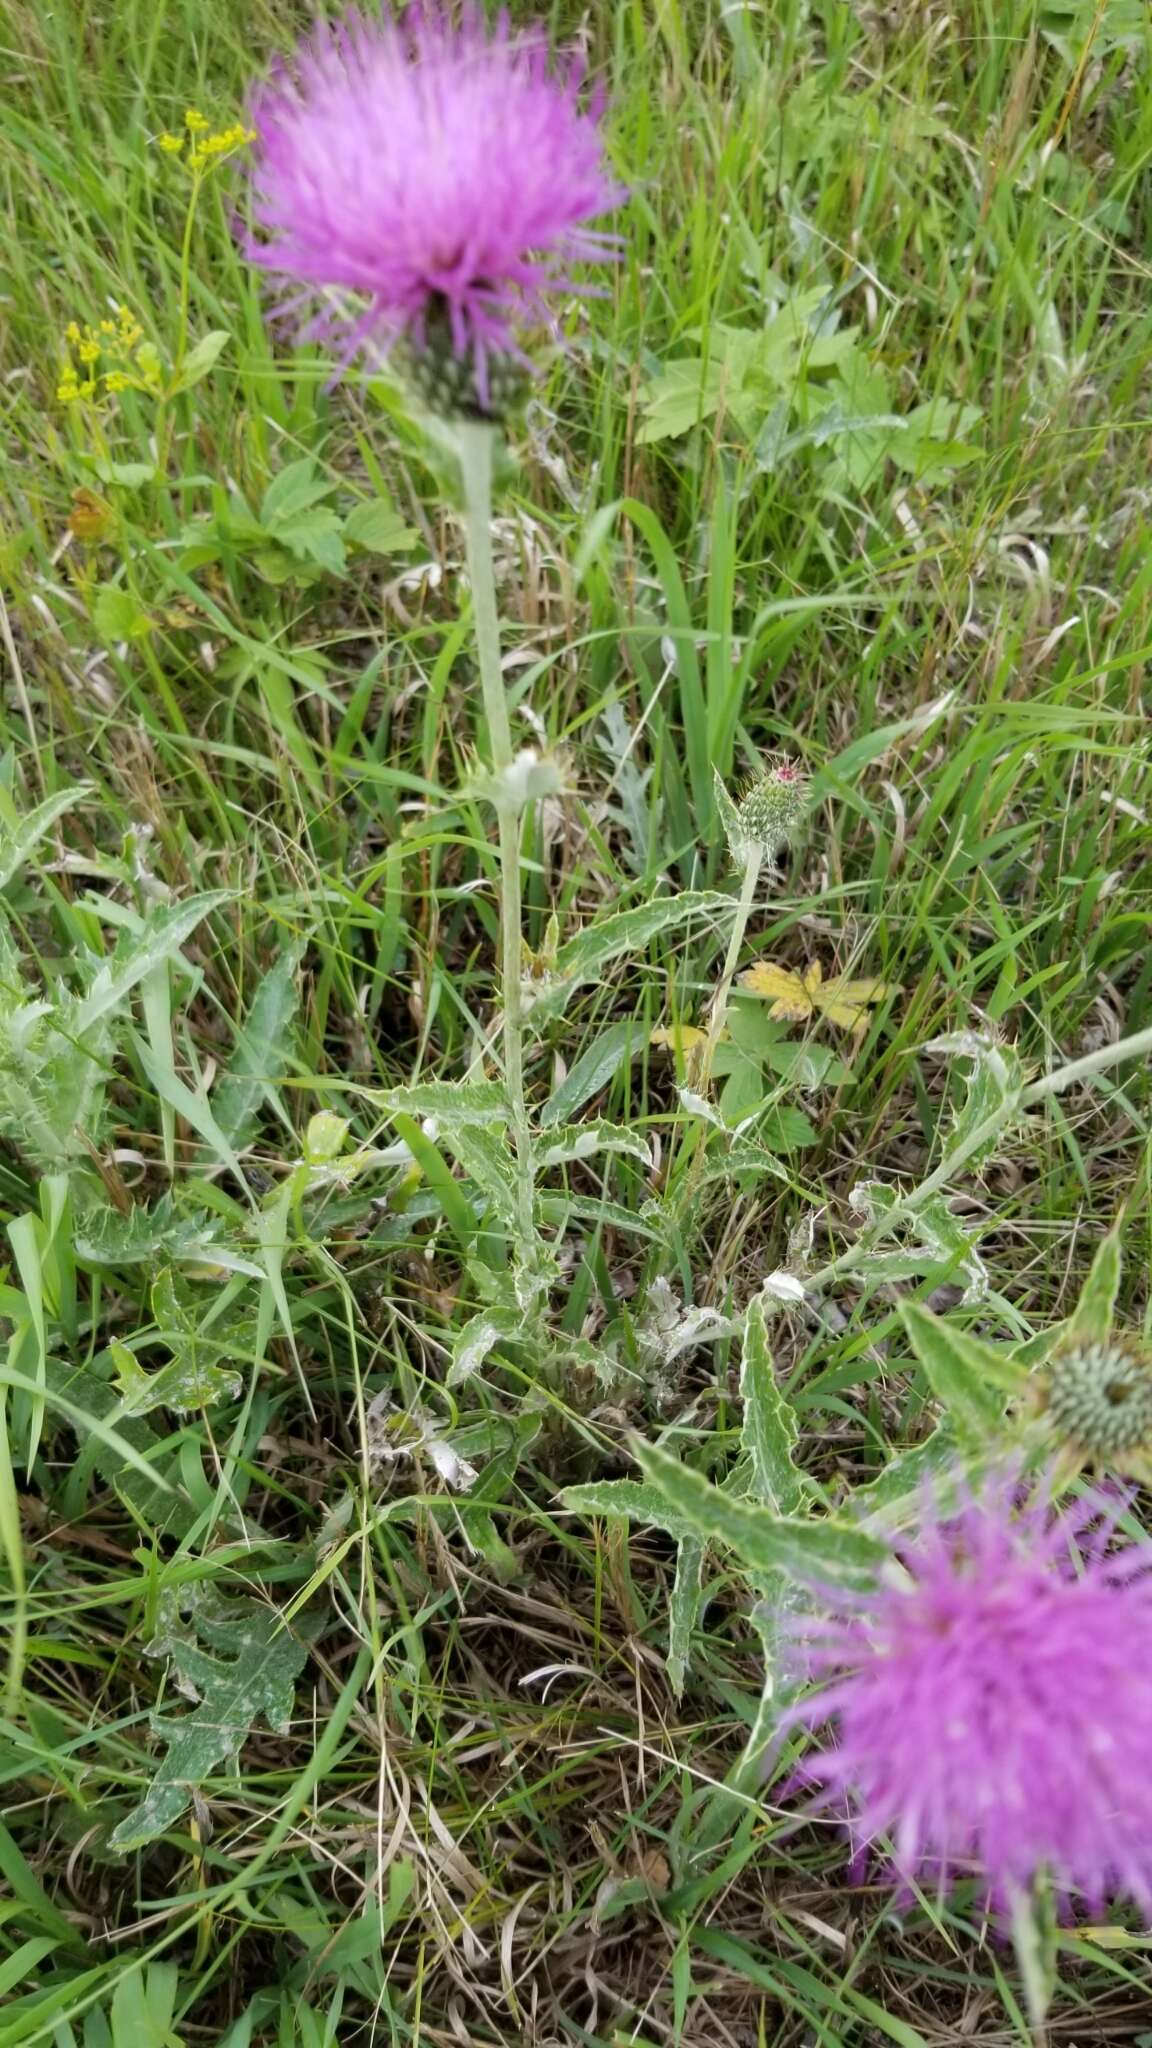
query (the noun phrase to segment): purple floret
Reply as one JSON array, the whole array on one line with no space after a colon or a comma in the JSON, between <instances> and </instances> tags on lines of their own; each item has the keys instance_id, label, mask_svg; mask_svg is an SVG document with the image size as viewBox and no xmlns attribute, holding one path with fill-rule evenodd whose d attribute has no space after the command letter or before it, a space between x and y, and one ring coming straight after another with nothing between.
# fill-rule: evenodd
<instances>
[{"instance_id":1,"label":"purple floret","mask_svg":"<svg viewBox=\"0 0 1152 2048\"><path fill-rule=\"evenodd\" d=\"M490 353L517 354L516 332L526 324L554 322L554 295L578 289L567 272L571 264L603 257L613 245L585 224L614 206L622 195L605 168L597 100L582 100L582 63L574 52L554 57L542 33L514 33L503 16L491 30L471 11L457 28L437 6L425 6L391 19L352 15L336 31L322 26L259 95L252 113L258 135L250 257L290 289L281 311L294 311L321 293L350 293L367 302L357 318L340 303L322 309L307 331L337 340L345 361L367 340L386 346L402 334L421 349L431 326L473 363L482 384Z\"/></svg>"},{"instance_id":2,"label":"purple floret","mask_svg":"<svg viewBox=\"0 0 1152 2048\"><path fill-rule=\"evenodd\" d=\"M927 1499L918 1535L894 1551L892 1570L868 1595L829 1598L829 1611L798 1625L805 1665L819 1687L791 1708L787 1722L832 1734L830 1745L804 1759L801 1782L818 1788L817 1804L849 1813L852 1835L862 1850L886 1837L899 1878L940 1890L960 1876L975 1875L992 1904L1003 1906L1045 1871L1065 1904L1076 1899L1094 1911L1125 1894L1152 1920L1152 1550L1146 1541L1115 1547L1116 1497L1058 1514L1042 1496L1020 1505L1018 1479L1000 1477L948 1514Z\"/></svg>"}]
</instances>

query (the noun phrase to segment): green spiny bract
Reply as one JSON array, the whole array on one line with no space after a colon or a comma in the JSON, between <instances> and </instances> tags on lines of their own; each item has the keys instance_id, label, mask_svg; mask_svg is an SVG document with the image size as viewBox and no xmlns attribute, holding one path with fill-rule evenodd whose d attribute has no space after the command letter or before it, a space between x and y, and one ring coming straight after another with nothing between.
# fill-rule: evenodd
<instances>
[{"instance_id":1,"label":"green spiny bract","mask_svg":"<svg viewBox=\"0 0 1152 2048\"><path fill-rule=\"evenodd\" d=\"M1049 1422L1062 1439L1089 1459L1109 1462L1152 1447L1152 1354L1130 1337L1113 1335L1099 1340L1071 1342L1058 1349L1049 1362L1044 1381L1043 1403Z\"/></svg>"},{"instance_id":2,"label":"green spiny bract","mask_svg":"<svg viewBox=\"0 0 1152 2048\"><path fill-rule=\"evenodd\" d=\"M409 388L424 407L437 418L446 421L461 420L503 422L523 406L532 382L527 368L514 356L491 351L486 356L483 391L478 380L475 353L471 348L464 356L455 349L447 315L428 317L422 343L411 340L396 348L396 361Z\"/></svg>"},{"instance_id":3,"label":"green spiny bract","mask_svg":"<svg viewBox=\"0 0 1152 2048\"><path fill-rule=\"evenodd\" d=\"M717 780L717 795L732 857L737 866L743 868L752 857L773 857L784 849L806 813L810 802L810 784L797 763L779 756L751 786L736 806L730 800Z\"/></svg>"}]
</instances>

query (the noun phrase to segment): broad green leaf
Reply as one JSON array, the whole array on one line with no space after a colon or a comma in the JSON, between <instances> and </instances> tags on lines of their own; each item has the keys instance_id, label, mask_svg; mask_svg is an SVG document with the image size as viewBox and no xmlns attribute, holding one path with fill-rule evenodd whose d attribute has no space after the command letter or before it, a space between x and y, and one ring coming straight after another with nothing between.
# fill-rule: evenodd
<instances>
[{"instance_id":1,"label":"broad green leaf","mask_svg":"<svg viewBox=\"0 0 1152 2048\"><path fill-rule=\"evenodd\" d=\"M651 1164L651 1149L642 1137L628 1128L601 1120L594 1120L584 1124L577 1124L556 1129L546 1142L542 1142L537 1151L536 1165L541 1170L587 1159L603 1153L616 1153L628 1155L647 1165Z\"/></svg>"},{"instance_id":2,"label":"broad green leaf","mask_svg":"<svg viewBox=\"0 0 1152 2048\"><path fill-rule=\"evenodd\" d=\"M983 418L979 407L932 399L916 408L905 417L903 433L893 440L889 452L894 462L919 482L930 486L945 483L953 472L979 458L980 450L967 444L966 438Z\"/></svg>"},{"instance_id":3,"label":"broad green leaf","mask_svg":"<svg viewBox=\"0 0 1152 2048\"><path fill-rule=\"evenodd\" d=\"M281 523L294 518L333 494L335 485L319 473L312 457L303 457L287 465L273 478L264 495L260 510L260 524L278 537Z\"/></svg>"},{"instance_id":4,"label":"broad green leaf","mask_svg":"<svg viewBox=\"0 0 1152 2048\"><path fill-rule=\"evenodd\" d=\"M113 1830L109 1845L120 1854L140 1847L167 1831L186 1809L193 1790L218 1768L234 1765L255 1721L262 1717L274 1731L287 1731L293 1707L295 1681L305 1663L307 1646L289 1631L274 1608L248 1600L226 1600L207 1582L193 1582L161 1595L160 1630L152 1654L167 1654L176 1688L198 1701L196 1707L172 1719L154 1712L151 1723L154 1735L166 1744L166 1752L141 1803Z\"/></svg>"},{"instance_id":5,"label":"broad green leaf","mask_svg":"<svg viewBox=\"0 0 1152 2048\"><path fill-rule=\"evenodd\" d=\"M782 1514L792 1514L803 1509L805 1491L803 1478L795 1463L794 1455L800 1429L794 1410L778 1386L772 1360L763 1301L754 1297L746 1314L740 1381L743 1404L742 1446L751 1461L754 1490L763 1502Z\"/></svg>"},{"instance_id":6,"label":"broad green leaf","mask_svg":"<svg viewBox=\"0 0 1152 2048\"><path fill-rule=\"evenodd\" d=\"M156 480L156 464L147 462L116 462L97 457L91 463L92 473L102 482L116 484L128 490L137 490Z\"/></svg>"},{"instance_id":7,"label":"broad green leaf","mask_svg":"<svg viewBox=\"0 0 1152 2048\"><path fill-rule=\"evenodd\" d=\"M1012 1361L1005 1347L997 1347L958 1329L916 1303L904 1302L900 1308L901 1319L932 1391L965 1436L979 1442L1003 1428L1006 1399L1021 1392L1027 1375Z\"/></svg>"},{"instance_id":8,"label":"broad green leaf","mask_svg":"<svg viewBox=\"0 0 1152 2048\"><path fill-rule=\"evenodd\" d=\"M347 567L340 516L330 507L319 505L296 514L290 519L280 519L275 528L275 542L298 560L313 564L330 574L341 575Z\"/></svg>"},{"instance_id":9,"label":"broad green leaf","mask_svg":"<svg viewBox=\"0 0 1152 2048\"><path fill-rule=\"evenodd\" d=\"M464 1253L471 1251L476 1235L476 1220L460 1186L437 1145L430 1139L414 1116L395 1109L392 1113L400 1137L412 1153L414 1160Z\"/></svg>"},{"instance_id":10,"label":"broad green leaf","mask_svg":"<svg viewBox=\"0 0 1152 2048\"><path fill-rule=\"evenodd\" d=\"M26 862L42 838L46 836L58 819L90 793L92 784L80 783L71 785L44 801L24 816L0 823L0 889L7 887Z\"/></svg>"},{"instance_id":11,"label":"broad green leaf","mask_svg":"<svg viewBox=\"0 0 1152 2048\"><path fill-rule=\"evenodd\" d=\"M869 1585L889 1554L886 1546L857 1526L830 1518L810 1519L777 1514L761 1504L733 1498L686 1465L654 1446L638 1444L635 1452L649 1486L663 1493L677 1520L701 1538L711 1538L729 1545L753 1574L761 1576L782 1572L805 1583Z\"/></svg>"},{"instance_id":12,"label":"broad green leaf","mask_svg":"<svg viewBox=\"0 0 1152 2048\"><path fill-rule=\"evenodd\" d=\"M1125 50L1134 55L1146 47L1148 20L1146 0L1045 0L1039 15L1039 25L1046 40L1070 69L1082 63L1089 53L1098 63L1116 50Z\"/></svg>"},{"instance_id":13,"label":"broad green leaf","mask_svg":"<svg viewBox=\"0 0 1152 2048\"><path fill-rule=\"evenodd\" d=\"M652 444L664 439L685 434L716 412L725 393L740 389L729 376L726 386L724 360L718 355L707 361L697 356L672 360L643 388L641 396L643 416L636 438L640 444Z\"/></svg>"},{"instance_id":14,"label":"broad green leaf","mask_svg":"<svg viewBox=\"0 0 1152 2048\"><path fill-rule=\"evenodd\" d=\"M415 1118L434 1120L444 1132L466 1125L508 1125L510 1115L508 1096L502 1084L494 1082L468 1082L435 1081L408 1085L387 1090L366 1090L366 1099L389 1114L399 1112Z\"/></svg>"},{"instance_id":15,"label":"broad green leaf","mask_svg":"<svg viewBox=\"0 0 1152 2048\"><path fill-rule=\"evenodd\" d=\"M688 924L698 918L730 918L734 910L734 899L715 891L686 891L604 917L573 936L558 949L555 972L563 979L573 983L596 978L611 960L643 950L656 936Z\"/></svg>"},{"instance_id":16,"label":"broad green leaf","mask_svg":"<svg viewBox=\"0 0 1152 2048\"><path fill-rule=\"evenodd\" d=\"M646 1204L644 1214L602 1197L585 1199L571 1194L545 1190L538 1193L537 1206L539 1215L547 1222L554 1222L566 1228L576 1221L585 1222L594 1230L613 1230L658 1241L663 1235L661 1218L655 1204Z\"/></svg>"},{"instance_id":17,"label":"broad green leaf","mask_svg":"<svg viewBox=\"0 0 1152 2048\"><path fill-rule=\"evenodd\" d=\"M396 506L388 498L377 498L357 506L344 521L344 535L349 542L369 551L385 555L410 551L420 538L415 529L405 523Z\"/></svg>"},{"instance_id":18,"label":"broad green leaf","mask_svg":"<svg viewBox=\"0 0 1152 2048\"><path fill-rule=\"evenodd\" d=\"M630 1020L624 1020L609 1027L599 1035L576 1061L540 1113L540 1123L543 1129L550 1131L565 1124L588 1101L602 1092L641 1043L640 1031Z\"/></svg>"},{"instance_id":19,"label":"broad green leaf","mask_svg":"<svg viewBox=\"0 0 1152 2048\"><path fill-rule=\"evenodd\" d=\"M1067 1336L1074 1341L1093 1342L1105 1339L1111 1330L1122 1272L1122 1256L1119 1230L1115 1228L1107 1234L1098 1247L1078 1301L1068 1324Z\"/></svg>"},{"instance_id":20,"label":"broad green leaf","mask_svg":"<svg viewBox=\"0 0 1152 2048\"><path fill-rule=\"evenodd\" d=\"M279 1110L274 1088L287 1067L291 1033L299 1002L299 968L303 950L302 942L296 941L285 946L257 988L227 1068L214 1087L211 1100L217 1124L231 1144L238 1149L249 1141L256 1125L261 1104L265 1101Z\"/></svg>"},{"instance_id":21,"label":"broad green leaf","mask_svg":"<svg viewBox=\"0 0 1152 2048\"><path fill-rule=\"evenodd\" d=\"M13 2001L9 2003L9 1995L23 1980L37 1981L40 1972L58 1944L52 1936L34 1936L9 1948L0 1962L0 1997L10 2012ZM6 2026L2 2038L8 2043L25 2035L25 2029L17 2024L17 2032L10 2032Z\"/></svg>"},{"instance_id":22,"label":"broad green leaf","mask_svg":"<svg viewBox=\"0 0 1152 2048\"><path fill-rule=\"evenodd\" d=\"M1031 1374L1046 1362L1066 1336L1069 1326L1067 1322L1058 1322L1028 1338L1011 1345L1010 1354L1013 1361L1024 1372Z\"/></svg>"},{"instance_id":23,"label":"broad green leaf","mask_svg":"<svg viewBox=\"0 0 1152 2048\"><path fill-rule=\"evenodd\" d=\"M118 585L106 584L97 591L92 602L92 622L97 633L106 644L111 646L120 642L142 638L151 631L153 622L149 614L143 610L130 592Z\"/></svg>"},{"instance_id":24,"label":"broad green leaf","mask_svg":"<svg viewBox=\"0 0 1152 2048\"><path fill-rule=\"evenodd\" d=\"M230 1282L225 1292L205 1290L165 1269L156 1277L150 1293L157 1340L171 1352L171 1362L154 1375L143 1374L129 1348L119 1343L109 1347L127 1410L140 1414L161 1404L182 1413L236 1397L242 1380L236 1365L251 1365L257 1350L257 1319L245 1301L250 1291L237 1279Z\"/></svg>"},{"instance_id":25,"label":"broad green leaf","mask_svg":"<svg viewBox=\"0 0 1152 2048\"><path fill-rule=\"evenodd\" d=\"M152 1963L145 1969L135 1965L119 1978L112 1999L110 2014L113 2048L180 2048L179 2040L171 2027L178 1987L178 1971L172 1964Z\"/></svg>"},{"instance_id":26,"label":"broad green leaf","mask_svg":"<svg viewBox=\"0 0 1152 2048\"><path fill-rule=\"evenodd\" d=\"M226 330L212 330L203 336L193 347L185 357L169 388L170 395L176 395L190 389L203 379L213 368L231 337Z\"/></svg>"},{"instance_id":27,"label":"broad green leaf","mask_svg":"<svg viewBox=\"0 0 1152 2048\"><path fill-rule=\"evenodd\" d=\"M131 990L158 965L173 958L205 917L230 899L227 890L202 894L176 904L161 906L150 911L135 931L121 931L113 952L98 966L79 1005L74 1022L74 1035L83 1039L97 1021L117 1010Z\"/></svg>"}]
</instances>

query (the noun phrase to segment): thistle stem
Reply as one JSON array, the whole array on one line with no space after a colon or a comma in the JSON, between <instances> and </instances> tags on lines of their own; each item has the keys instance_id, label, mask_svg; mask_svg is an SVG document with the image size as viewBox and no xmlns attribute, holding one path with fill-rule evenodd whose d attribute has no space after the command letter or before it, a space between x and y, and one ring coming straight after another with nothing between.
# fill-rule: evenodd
<instances>
[{"instance_id":1,"label":"thistle stem","mask_svg":"<svg viewBox=\"0 0 1152 2048\"><path fill-rule=\"evenodd\" d=\"M513 763L513 746L501 666L500 638L491 540L493 459L496 429L484 422L461 421L455 429L464 490L464 517L467 561L472 594L474 632L493 771L498 788ZM503 1019L503 1059L516 1157L517 1228L524 1260L529 1258L534 1242L534 1160L524 1092L521 980L522 900L521 893L521 809L509 795L496 796L501 877L499 987Z\"/></svg>"},{"instance_id":2,"label":"thistle stem","mask_svg":"<svg viewBox=\"0 0 1152 2048\"><path fill-rule=\"evenodd\" d=\"M715 1053L722 1034L737 964L751 913L763 860L763 848L754 845L746 854L740 890L721 974L708 1013L707 1036L702 1050L699 1071L700 1093L706 1093L711 1077Z\"/></svg>"}]
</instances>

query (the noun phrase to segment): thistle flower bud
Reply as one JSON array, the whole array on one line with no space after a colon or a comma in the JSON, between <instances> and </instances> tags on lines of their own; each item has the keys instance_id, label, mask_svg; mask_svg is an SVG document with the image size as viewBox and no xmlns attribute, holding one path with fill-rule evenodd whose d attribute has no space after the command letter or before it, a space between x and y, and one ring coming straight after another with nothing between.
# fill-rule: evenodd
<instances>
[{"instance_id":1,"label":"thistle flower bud","mask_svg":"<svg viewBox=\"0 0 1152 2048\"><path fill-rule=\"evenodd\" d=\"M798 764L783 756L774 757L765 773L746 792L738 805L733 804L717 775L716 795L734 863L743 868L753 856L771 858L783 849L807 811L811 785Z\"/></svg>"},{"instance_id":2,"label":"thistle flower bud","mask_svg":"<svg viewBox=\"0 0 1152 2048\"><path fill-rule=\"evenodd\" d=\"M427 316L422 337L414 337L396 347L394 360L411 392L430 414L443 421L467 420L503 423L524 405L531 386L530 373L521 358L505 352L487 351L481 363L472 347L461 354L456 348L446 308L436 308Z\"/></svg>"},{"instance_id":3,"label":"thistle flower bud","mask_svg":"<svg viewBox=\"0 0 1152 2048\"><path fill-rule=\"evenodd\" d=\"M1075 1339L1060 1346L1049 1360L1041 1389L1041 1403L1051 1427L1083 1461L1123 1466L1152 1449L1152 1354L1129 1336L1112 1334L1096 1339Z\"/></svg>"}]
</instances>

